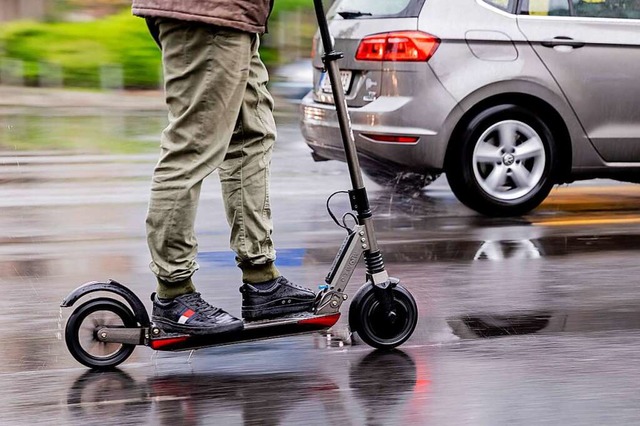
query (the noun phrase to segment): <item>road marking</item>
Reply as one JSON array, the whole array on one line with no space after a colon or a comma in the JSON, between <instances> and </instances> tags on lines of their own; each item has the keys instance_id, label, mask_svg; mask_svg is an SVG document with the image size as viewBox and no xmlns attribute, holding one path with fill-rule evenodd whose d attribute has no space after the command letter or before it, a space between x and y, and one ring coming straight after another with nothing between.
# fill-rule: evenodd
<instances>
[{"instance_id":1,"label":"road marking","mask_svg":"<svg viewBox=\"0 0 640 426\"><path fill-rule=\"evenodd\" d=\"M533 225L540 226L581 226L594 225L617 224L631 224L640 223L640 217L636 216L631 217L616 217L594 218L557 219L548 219L532 222Z\"/></svg>"}]
</instances>

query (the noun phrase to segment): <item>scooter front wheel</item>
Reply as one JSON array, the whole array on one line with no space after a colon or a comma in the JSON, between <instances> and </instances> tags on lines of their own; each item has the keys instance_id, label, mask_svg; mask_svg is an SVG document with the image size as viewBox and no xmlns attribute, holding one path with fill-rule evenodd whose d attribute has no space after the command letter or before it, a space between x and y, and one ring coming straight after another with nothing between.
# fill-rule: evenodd
<instances>
[{"instance_id":1,"label":"scooter front wheel","mask_svg":"<svg viewBox=\"0 0 640 426\"><path fill-rule=\"evenodd\" d=\"M388 290L377 289L370 283L360 288L354 298L350 307L349 324L352 332L356 332L361 339L370 346L381 349L392 349L404 343L412 334L417 324L418 316L418 311L416 302L412 295L402 286L398 285ZM386 306L380 294L384 291L391 291L393 295L393 301L390 306Z\"/></svg>"},{"instance_id":2,"label":"scooter front wheel","mask_svg":"<svg viewBox=\"0 0 640 426\"><path fill-rule=\"evenodd\" d=\"M97 334L100 329L106 327L137 327L137 322L131 310L122 302L108 298L98 298L86 302L77 308L68 319L65 331L65 338L66 344L72 356L85 366L95 369L110 369L125 361L133 352L135 345L116 343L107 343L99 340Z\"/></svg>"}]
</instances>

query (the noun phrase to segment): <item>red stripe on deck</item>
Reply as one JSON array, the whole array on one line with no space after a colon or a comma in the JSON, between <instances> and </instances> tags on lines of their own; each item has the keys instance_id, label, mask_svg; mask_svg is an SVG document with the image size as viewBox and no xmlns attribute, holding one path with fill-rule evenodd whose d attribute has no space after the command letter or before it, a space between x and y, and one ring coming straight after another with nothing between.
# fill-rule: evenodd
<instances>
[{"instance_id":1,"label":"red stripe on deck","mask_svg":"<svg viewBox=\"0 0 640 426\"><path fill-rule=\"evenodd\" d=\"M324 327L330 327L337 323L340 317L340 313L336 313L336 314L324 316L316 317L301 320L297 323L299 324L316 325Z\"/></svg>"},{"instance_id":2,"label":"red stripe on deck","mask_svg":"<svg viewBox=\"0 0 640 426\"><path fill-rule=\"evenodd\" d=\"M151 340L150 345L151 349L160 349L168 346L175 345L182 343L188 340L190 336L180 336L180 337L160 339Z\"/></svg>"}]
</instances>

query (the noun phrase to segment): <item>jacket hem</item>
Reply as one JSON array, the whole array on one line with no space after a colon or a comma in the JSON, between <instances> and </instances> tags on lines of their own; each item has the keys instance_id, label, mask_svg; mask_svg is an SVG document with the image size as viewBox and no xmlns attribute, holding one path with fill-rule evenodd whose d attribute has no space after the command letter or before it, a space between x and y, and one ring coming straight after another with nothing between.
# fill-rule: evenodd
<instances>
[{"instance_id":1,"label":"jacket hem","mask_svg":"<svg viewBox=\"0 0 640 426\"><path fill-rule=\"evenodd\" d=\"M198 22L224 27L231 28L252 33L261 34L265 32L265 27L252 25L244 22L218 18L202 15L195 14L190 12L171 11L149 8L134 7L132 10L133 15L146 18L167 18L185 21Z\"/></svg>"}]
</instances>

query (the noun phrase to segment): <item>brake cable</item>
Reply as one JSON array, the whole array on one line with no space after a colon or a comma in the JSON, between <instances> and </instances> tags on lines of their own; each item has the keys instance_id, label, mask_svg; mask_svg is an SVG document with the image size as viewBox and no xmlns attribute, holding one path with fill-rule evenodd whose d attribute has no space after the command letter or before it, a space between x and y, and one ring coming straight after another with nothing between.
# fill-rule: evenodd
<instances>
[{"instance_id":1,"label":"brake cable","mask_svg":"<svg viewBox=\"0 0 640 426\"><path fill-rule=\"evenodd\" d=\"M330 195L327 200L326 205L327 211L330 216L337 226L344 229L349 233L351 232L351 228L348 227L346 221L348 217L351 217L354 221L356 225L359 223L357 218L352 212L348 212L344 213L341 219L342 223L340 222L332 211L330 206L330 202L332 198L336 195L341 194L349 194L349 191L340 190L342 191L337 191Z\"/></svg>"}]
</instances>

